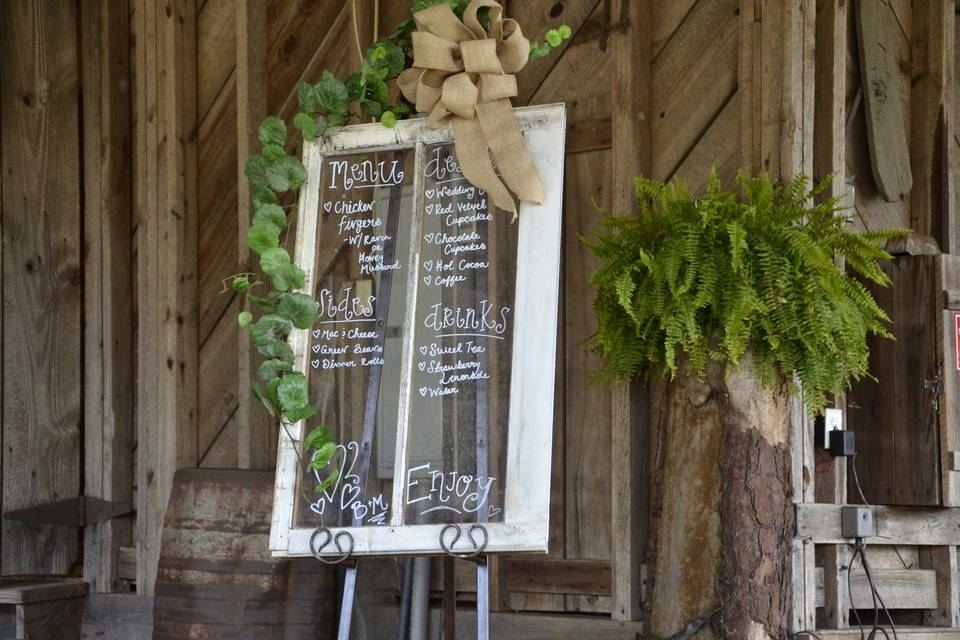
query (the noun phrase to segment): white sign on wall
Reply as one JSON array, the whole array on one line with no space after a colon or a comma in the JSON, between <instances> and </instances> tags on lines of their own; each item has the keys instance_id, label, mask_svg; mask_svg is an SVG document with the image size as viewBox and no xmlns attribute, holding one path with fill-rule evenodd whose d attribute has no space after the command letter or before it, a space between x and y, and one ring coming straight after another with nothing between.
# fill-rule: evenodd
<instances>
[{"instance_id":1,"label":"white sign on wall","mask_svg":"<svg viewBox=\"0 0 960 640\"><path fill-rule=\"evenodd\" d=\"M496 208L460 173L449 128L430 130L423 119L401 121L391 130L374 123L331 130L323 139L305 144L304 159L309 179L301 192L296 237L296 262L307 274L306 286L318 303L319 319L313 329L291 335L298 370L306 374L318 415L288 432L281 429L270 548L277 556L343 555L348 545L354 555L433 554L447 548L457 552L547 552L563 187L565 116L563 104L515 110L529 150L544 182L546 198L542 205L522 201L518 220ZM319 424L330 427L339 446L330 469L312 471L298 464L304 434ZM335 467L337 481L323 493L314 489ZM464 536L449 530L452 523L463 526Z\"/></svg>"}]
</instances>

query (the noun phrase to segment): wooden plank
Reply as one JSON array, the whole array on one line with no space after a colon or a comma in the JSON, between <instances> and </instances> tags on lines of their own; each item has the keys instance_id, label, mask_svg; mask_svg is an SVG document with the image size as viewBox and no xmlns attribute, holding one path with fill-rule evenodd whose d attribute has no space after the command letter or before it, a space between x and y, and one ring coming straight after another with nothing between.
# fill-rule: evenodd
<instances>
[{"instance_id":1,"label":"wooden plank","mask_svg":"<svg viewBox=\"0 0 960 640\"><path fill-rule=\"evenodd\" d=\"M628 385L616 385L611 390L611 447L610 451L611 489L611 561L613 569L612 618L619 621L638 620L641 614L641 568L649 527L649 504L643 459L648 432L645 385L637 382ZM636 207L633 185L633 176L649 175L651 166L651 144L650 110L652 103L652 85L651 17L653 4L646 0L619 0L617 15L626 15L630 24L625 32L613 34L611 43L613 59L611 108L613 124L612 173L612 201L616 212L634 212ZM598 523L584 527L594 535Z\"/></svg>"},{"instance_id":2,"label":"wooden plank","mask_svg":"<svg viewBox=\"0 0 960 640\"><path fill-rule=\"evenodd\" d=\"M867 544L939 546L960 544L960 508L898 507L874 506L878 532L876 537L866 539ZM840 520L840 505L817 504L797 504L797 538L819 544L844 544L850 541L841 535Z\"/></svg>"},{"instance_id":3,"label":"wooden plank","mask_svg":"<svg viewBox=\"0 0 960 640\"><path fill-rule=\"evenodd\" d=\"M924 607L924 623L930 626L953 627L960 626L960 578L960 567L958 567L957 550L955 546L926 548L921 556L921 564L934 572L935 584L935 599L931 606Z\"/></svg>"},{"instance_id":4,"label":"wooden plank","mask_svg":"<svg viewBox=\"0 0 960 640\"><path fill-rule=\"evenodd\" d=\"M946 247L950 230L945 227L944 209L948 201L943 197L945 160L944 156L950 134L948 112L952 102L952 77L953 73L955 2L951 0L928 0L912 4L913 17L911 39L911 78L910 169L914 178L911 194L911 226L916 232L933 236L939 240L945 252L952 253L960 247Z\"/></svg>"},{"instance_id":5,"label":"wooden plank","mask_svg":"<svg viewBox=\"0 0 960 640\"><path fill-rule=\"evenodd\" d=\"M238 200L237 220L238 272L253 272L258 265L246 245L246 234L253 218L253 208L250 185L244 174L246 158L259 152L258 128L261 120L267 115L267 0L241 0L237 16L237 116L238 156L237 160ZM238 380L237 398L238 457L240 468L271 469L275 463L275 438L273 421L252 392L252 383L258 363L258 358L247 331L238 331L237 355ZM252 312L253 306L245 299L240 310ZM228 314L227 321L233 317Z\"/></svg>"},{"instance_id":6,"label":"wooden plank","mask_svg":"<svg viewBox=\"0 0 960 640\"><path fill-rule=\"evenodd\" d=\"M564 374L564 457L561 472L565 499L563 556L569 560L611 560L613 535L627 535L617 531L611 517L615 475L611 473L610 453L612 449L612 396L606 387L589 384L588 376L601 365L598 356L585 342L596 330L596 317L584 302L593 296L589 278L598 265L597 259L578 241L581 234L590 235L596 231L599 218L590 201L609 202L611 197L612 154L607 150L568 156L566 182L567 195L564 246ZM569 611L592 609L597 603L570 597L564 607Z\"/></svg>"},{"instance_id":7,"label":"wooden plank","mask_svg":"<svg viewBox=\"0 0 960 640\"><path fill-rule=\"evenodd\" d=\"M234 412L228 419L207 449L203 451L199 464L199 468L224 469L232 469L239 468L239 432L236 415Z\"/></svg>"},{"instance_id":8,"label":"wooden plank","mask_svg":"<svg viewBox=\"0 0 960 640\"><path fill-rule=\"evenodd\" d=\"M937 607L938 599L938 580L937 571L924 569L877 569L871 560L871 573L878 591L882 594L886 607L891 610L914 609L931 609ZM851 576L851 587L853 594L853 602L858 609L871 609L872 598L869 583L863 570L858 564ZM826 598L825 571L818 568L816 572L817 576L817 606L831 607ZM843 567L843 584L845 595L847 588L847 567ZM828 629L831 623L827 620Z\"/></svg>"},{"instance_id":9,"label":"wooden plank","mask_svg":"<svg viewBox=\"0 0 960 640\"><path fill-rule=\"evenodd\" d=\"M860 54L860 64L871 164L879 193L890 203L907 197L911 191L913 180L910 164L910 156L901 103L898 93L898 66L893 44L896 19L888 5L864 2L857 2L855 8Z\"/></svg>"},{"instance_id":10,"label":"wooden plank","mask_svg":"<svg viewBox=\"0 0 960 640\"><path fill-rule=\"evenodd\" d=\"M131 179L129 170L130 138L130 90L129 3L125 0L108 3L95 1L81 6L81 40L84 54L84 230L86 247L84 271L84 378L84 491L87 496L122 502L130 501L132 489L132 333L130 292L132 275L130 231ZM129 519L119 518L87 527L84 538L84 576L95 592L117 591L119 545L132 543L132 528Z\"/></svg>"},{"instance_id":11,"label":"wooden plank","mask_svg":"<svg viewBox=\"0 0 960 640\"><path fill-rule=\"evenodd\" d=\"M725 188L732 190L740 159L738 146L739 136L740 112L739 95L735 94L729 101L673 173L673 177L686 183L693 193L702 193L707 186L711 169L715 167Z\"/></svg>"},{"instance_id":12,"label":"wooden plank","mask_svg":"<svg viewBox=\"0 0 960 640\"><path fill-rule=\"evenodd\" d=\"M564 560L521 558L511 558L506 561L507 587L510 591L529 593L560 594L594 596L610 596L612 575L610 562L587 560Z\"/></svg>"},{"instance_id":13,"label":"wooden plank","mask_svg":"<svg viewBox=\"0 0 960 640\"><path fill-rule=\"evenodd\" d=\"M197 465L197 359L196 238L197 234L196 149L196 0L176 0L161 9L139 0L134 11L143 18L138 32L147 34L142 43L136 43L137 78L143 98L136 103L145 178L138 201L144 208L139 240L138 327L138 454L137 477L138 536L137 588L139 593L151 595L155 583L165 509L175 470Z\"/></svg>"},{"instance_id":14,"label":"wooden plank","mask_svg":"<svg viewBox=\"0 0 960 640\"><path fill-rule=\"evenodd\" d=\"M82 300L80 155L78 18L76 6L36 2L3 3L0 12L0 118L2 129L2 269L3 319L2 342L3 378L2 424L4 452L2 504L3 512L80 495L81 461L80 457ZM77 533L67 528L3 521L2 574L66 574L77 557Z\"/></svg>"},{"instance_id":15,"label":"wooden plank","mask_svg":"<svg viewBox=\"0 0 960 640\"><path fill-rule=\"evenodd\" d=\"M86 581L73 579L59 580L27 580L0 581L0 604L26 604L67 599L86 595L89 591L89 586Z\"/></svg>"},{"instance_id":16,"label":"wooden plank","mask_svg":"<svg viewBox=\"0 0 960 640\"><path fill-rule=\"evenodd\" d=\"M679 28L692 9L698 4L698 0L675 0L668 3L660 3L652 15L651 39L652 43L652 54L656 65L656 58Z\"/></svg>"},{"instance_id":17,"label":"wooden plank","mask_svg":"<svg viewBox=\"0 0 960 640\"><path fill-rule=\"evenodd\" d=\"M75 640L81 632L81 625L85 598L72 598L64 601L53 601L34 604L17 606L16 611L17 638L42 638L52 640Z\"/></svg>"},{"instance_id":18,"label":"wooden plank","mask_svg":"<svg viewBox=\"0 0 960 640\"><path fill-rule=\"evenodd\" d=\"M235 24L240 15L237 0L207 0L198 12L197 21L197 56L198 114L202 121L219 95L225 88L227 82L233 75L237 60L237 34Z\"/></svg>"},{"instance_id":19,"label":"wooden plank","mask_svg":"<svg viewBox=\"0 0 960 640\"><path fill-rule=\"evenodd\" d=\"M612 148L612 120L608 118L596 118L570 124L567 133L567 143L565 151L567 155Z\"/></svg>"},{"instance_id":20,"label":"wooden plank","mask_svg":"<svg viewBox=\"0 0 960 640\"><path fill-rule=\"evenodd\" d=\"M722 0L714 2L698 2L656 59L652 72L651 159L651 177L661 180L669 179L725 107L737 89L737 66L738 0Z\"/></svg>"},{"instance_id":21,"label":"wooden plank","mask_svg":"<svg viewBox=\"0 0 960 640\"><path fill-rule=\"evenodd\" d=\"M567 24L575 35L587 24L587 20L600 4L600 0L568 0L564 2L557 2L553 0L524 0L520 2L511 2L508 8L509 17L517 20L524 30L524 35L532 40L542 40L546 32L563 24ZM560 62L562 55L573 42L573 38L565 42L547 57L530 61L517 77L518 95L514 102L517 106L538 103L531 100L545 80L555 71Z\"/></svg>"},{"instance_id":22,"label":"wooden plank","mask_svg":"<svg viewBox=\"0 0 960 640\"><path fill-rule=\"evenodd\" d=\"M897 632L899 640L960 640L960 630L949 631L918 627L905 627L898 625ZM852 629L848 630L836 631L821 630L816 633L824 640L839 640L848 639L852 640L861 638L859 629Z\"/></svg>"},{"instance_id":23,"label":"wooden plank","mask_svg":"<svg viewBox=\"0 0 960 640\"><path fill-rule=\"evenodd\" d=\"M198 452L198 459L202 460L226 424L237 411L240 380L237 364L237 347L241 331L235 319L240 310L238 298L234 298L224 315L224 326L219 330L214 332L200 349L199 362L198 399L199 403L197 440ZM239 460L239 449L235 457Z\"/></svg>"}]
</instances>

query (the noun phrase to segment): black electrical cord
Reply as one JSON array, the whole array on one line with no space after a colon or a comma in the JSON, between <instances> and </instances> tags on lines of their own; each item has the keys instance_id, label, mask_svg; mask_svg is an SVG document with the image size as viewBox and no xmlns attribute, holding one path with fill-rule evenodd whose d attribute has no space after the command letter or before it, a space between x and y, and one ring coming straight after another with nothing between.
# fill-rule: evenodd
<instances>
[{"instance_id":1,"label":"black electrical cord","mask_svg":"<svg viewBox=\"0 0 960 640\"><path fill-rule=\"evenodd\" d=\"M854 545L854 552L850 560L848 567L847 581L849 604L853 611L862 640L874 640L878 633L882 633L885 639L890 640L890 636L885 628L880 626L880 611L882 611L888 622L893 635L893 640L898 640L896 628L890 612L885 605L873 579L865 551L865 545L862 538L857 538ZM853 600L851 575L854 563L859 554L871 593L874 611L874 623L869 635L865 635L865 630L858 611Z\"/></svg>"}]
</instances>

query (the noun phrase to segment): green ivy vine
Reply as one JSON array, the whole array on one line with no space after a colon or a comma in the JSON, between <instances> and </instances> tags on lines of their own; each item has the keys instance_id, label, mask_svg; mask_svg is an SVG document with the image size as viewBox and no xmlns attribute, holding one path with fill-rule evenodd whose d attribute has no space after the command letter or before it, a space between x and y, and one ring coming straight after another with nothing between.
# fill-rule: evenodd
<instances>
[{"instance_id":1,"label":"green ivy vine","mask_svg":"<svg viewBox=\"0 0 960 640\"><path fill-rule=\"evenodd\" d=\"M389 85L411 62L411 35L416 27L412 14L433 5L447 2L461 19L470 0L415 0L411 7L411 17L401 23L394 33L372 44L364 54L360 70L342 80L325 70L316 84L301 81L298 86L299 111L291 121L301 140L289 140L287 123L276 115L265 118L258 129L261 152L246 159L245 174L251 184L254 213L245 244L258 258L263 281L258 274L246 273L231 277L226 288L245 296L259 313L258 319L249 311L239 313L239 326L248 333L261 358L252 390L268 412L278 420L294 444L298 442L289 428L315 416L316 408L310 403L307 377L294 369L295 356L288 340L294 329L310 330L318 318L316 301L305 291L305 273L294 264L285 246L289 210L293 205L281 205L281 196L297 192L307 179L306 171L299 158L302 140L311 141L325 134L328 128L343 126L363 118L375 119L388 128L413 114L413 107L400 97L393 101ZM337 449L333 434L327 426L315 425L295 449L301 467L321 472L329 467ZM530 58L542 57L571 37L571 28L563 25L546 33L544 42L532 42ZM337 482L337 469L330 469L325 479L313 488L319 494ZM488 27L487 9L483 9L477 18ZM310 456L306 464L302 455Z\"/></svg>"},{"instance_id":2,"label":"green ivy vine","mask_svg":"<svg viewBox=\"0 0 960 640\"><path fill-rule=\"evenodd\" d=\"M883 248L885 241L909 232L903 228L854 233L845 226L838 199L819 199L831 178L811 188L803 175L782 186L765 175L738 174L739 194L724 191L714 171L705 194L697 199L679 181L668 184L636 177L639 216L614 216L605 211L604 231L583 241L602 263L591 279L597 290L594 307L600 326L592 343L605 360L598 378L621 381L658 371L675 377L683 354L689 374L702 375L708 360L738 366L749 350L763 382L798 375L808 410L821 413L830 395L839 393L853 380L868 375L868 333L891 338L886 326L888 318L862 283L837 266L836 258L842 258L849 270L885 287L891 282L877 262L892 258Z\"/></svg>"}]
</instances>

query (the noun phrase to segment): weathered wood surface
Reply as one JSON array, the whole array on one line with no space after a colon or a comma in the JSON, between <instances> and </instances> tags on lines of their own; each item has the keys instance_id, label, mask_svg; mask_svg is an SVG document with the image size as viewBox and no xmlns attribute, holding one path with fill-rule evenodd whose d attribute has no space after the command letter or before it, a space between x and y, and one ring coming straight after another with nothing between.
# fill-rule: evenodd
<instances>
[{"instance_id":1,"label":"weathered wood surface","mask_svg":"<svg viewBox=\"0 0 960 640\"><path fill-rule=\"evenodd\" d=\"M14 2L0 5L0 122L2 185L2 344L3 378L2 416L3 460L2 511L8 511L80 495L81 473L81 372L82 329L81 184L80 153L78 16L76 6L44 2ZM2 526L2 574L66 574L77 557L78 541L75 530L5 521Z\"/></svg>"},{"instance_id":2,"label":"weathered wood surface","mask_svg":"<svg viewBox=\"0 0 960 640\"><path fill-rule=\"evenodd\" d=\"M196 37L196 0L178 0L163 8L138 0L133 11L139 22L136 32L145 36L135 42L136 105L138 174L136 202L140 208L138 232L138 365L137 430L138 592L151 595L155 580L164 512L176 469L197 465L197 308Z\"/></svg>"},{"instance_id":3,"label":"weathered wood surface","mask_svg":"<svg viewBox=\"0 0 960 640\"><path fill-rule=\"evenodd\" d=\"M929 546L960 545L960 508L893 507L874 506L877 523L877 536L866 539L867 544L882 545L914 545ZM797 514L796 538L811 541L816 544L844 544L849 541L841 535L840 505L818 504L797 504L796 508Z\"/></svg>"},{"instance_id":4,"label":"weathered wood surface","mask_svg":"<svg viewBox=\"0 0 960 640\"><path fill-rule=\"evenodd\" d=\"M926 625L945 627L960 627L960 567L958 567L957 548L953 545L943 547L934 547L922 550L920 559L923 566L933 571L935 582L935 598L932 606L922 607L928 610L924 612L924 621Z\"/></svg>"},{"instance_id":5,"label":"weathered wood surface","mask_svg":"<svg viewBox=\"0 0 960 640\"><path fill-rule=\"evenodd\" d=\"M84 452L84 492L86 496L126 503L132 499L133 372L131 303L132 271L131 236L130 111L130 23L128 2L94 2L81 5L81 41L85 54L83 59L84 194L84 239L87 247L84 264ZM119 518L87 527L84 536L84 576L97 593L118 590L119 546L133 543L130 518Z\"/></svg>"},{"instance_id":6,"label":"weathered wood surface","mask_svg":"<svg viewBox=\"0 0 960 640\"><path fill-rule=\"evenodd\" d=\"M871 564L871 575L889 610L914 609L934 609L938 607L938 576L936 571L921 569L879 569ZM870 609L872 605L872 595L866 575L858 563L851 576L852 602L859 609ZM830 605L826 601L826 577L823 570L816 569L817 582L816 603L818 607ZM847 567L842 571L845 596L847 588Z\"/></svg>"},{"instance_id":7,"label":"weathered wood surface","mask_svg":"<svg viewBox=\"0 0 960 640\"><path fill-rule=\"evenodd\" d=\"M879 192L889 203L909 197L914 182L910 162L910 151L905 128L898 82L899 68L894 46L894 32L898 29L897 18L889 4L862 1L855 3L856 22L860 54L860 66L871 163L874 177Z\"/></svg>"},{"instance_id":8,"label":"weathered wood surface","mask_svg":"<svg viewBox=\"0 0 960 640\"><path fill-rule=\"evenodd\" d=\"M85 597L56 601L51 601L28 605L17 606L16 611L17 638L40 638L50 640L80 640L82 619Z\"/></svg>"}]
</instances>

